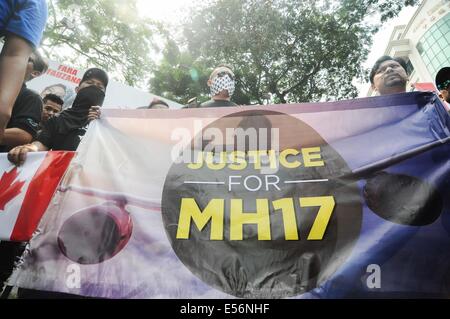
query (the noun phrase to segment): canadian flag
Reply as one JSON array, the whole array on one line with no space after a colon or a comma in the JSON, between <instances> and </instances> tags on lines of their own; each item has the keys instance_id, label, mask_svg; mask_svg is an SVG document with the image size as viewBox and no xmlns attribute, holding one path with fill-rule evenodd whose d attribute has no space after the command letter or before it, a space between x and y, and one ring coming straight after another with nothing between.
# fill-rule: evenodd
<instances>
[{"instance_id":1,"label":"canadian flag","mask_svg":"<svg viewBox=\"0 0 450 319\"><path fill-rule=\"evenodd\" d=\"M59 183L75 153L76 152L51 151L49 152L28 153L27 158L24 165L19 167L14 166L8 161L6 153L0 154L0 240L15 241L26 241L30 239L49 203Z\"/></svg>"}]
</instances>

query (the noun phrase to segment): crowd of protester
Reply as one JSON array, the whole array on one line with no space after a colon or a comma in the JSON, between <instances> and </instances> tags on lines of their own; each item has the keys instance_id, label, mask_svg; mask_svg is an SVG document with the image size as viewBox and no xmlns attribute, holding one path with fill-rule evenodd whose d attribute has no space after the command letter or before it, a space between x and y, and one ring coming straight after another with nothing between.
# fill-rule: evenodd
<instances>
[{"instance_id":1,"label":"crowd of protester","mask_svg":"<svg viewBox=\"0 0 450 319\"><path fill-rule=\"evenodd\" d=\"M13 164L22 165L28 152L52 150L63 150L72 151L76 150L91 121L99 118L109 79L107 74L104 70L97 68L88 69L84 74L76 90L76 95L70 108L60 96L49 90L43 97L28 88L25 83L47 72L48 64L37 50L43 33L47 16L46 0L5 1L0 0L0 37L4 38L0 59L0 152L8 152L8 158ZM375 62L370 74L370 81L373 89L380 95L394 94L406 92L408 77L406 63L403 59L397 57L383 56ZM187 101L186 108L227 107L238 106L232 101L236 78L231 66L220 65L212 71L207 83L210 90L211 100L199 104L196 98ZM24 248L20 244L7 242L0 242L0 288L11 273L16 259ZM443 101L450 103L450 67L445 67L438 72L435 83ZM155 97L145 109L169 109L169 104Z\"/></svg>"}]
</instances>

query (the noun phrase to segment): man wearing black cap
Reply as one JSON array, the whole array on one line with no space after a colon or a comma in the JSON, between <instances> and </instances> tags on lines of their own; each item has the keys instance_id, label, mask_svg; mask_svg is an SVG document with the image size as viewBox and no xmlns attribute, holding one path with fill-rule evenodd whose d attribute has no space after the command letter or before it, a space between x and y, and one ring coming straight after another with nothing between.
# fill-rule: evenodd
<instances>
[{"instance_id":1,"label":"man wearing black cap","mask_svg":"<svg viewBox=\"0 0 450 319\"><path fill-rule=\"evenodd\" d=\"M53 117L46 122L39 134L36 140L32 143L16 147L9 152L8 159L16 165L22 165L26 158L26 153L31 152L54 150L60 150L75 151L86 131L90 121L98 117L100 107L104 102L106 88L108 84L108 76L106 72L97 68L93 68L86 71L79 85L75 90L77 95L71 108L67 109L60 113L58 117Z\"/></svg>"},{"instance_id":2,"label":"man wearing black cap","mask_svg":"<svg viewBox=\"0 0 450 319\"><path fill-rule=\"evenodd\" d=\"M442 67L444 68L440 69L436 76L435 80L436 86L440 92L440 94L442 98L445 102L450 103L450 67Z\"/></svg>"}]
</instances>

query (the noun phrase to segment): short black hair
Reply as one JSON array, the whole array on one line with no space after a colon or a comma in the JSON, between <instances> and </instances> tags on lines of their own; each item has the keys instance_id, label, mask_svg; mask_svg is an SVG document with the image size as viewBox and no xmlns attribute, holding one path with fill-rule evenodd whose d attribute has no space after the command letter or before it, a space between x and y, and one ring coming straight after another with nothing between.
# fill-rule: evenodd
<instances>
[{"instance_id":1,"label":"short black hair","mask_svg":"<svg viewBox=\"0 0 450 319\"><path fill-rule=\"evenodd\" d=\"M371 84L375 83L373 81L375 75L379 68L382 63L386 61L391 60L398 62L404 69L407 74L407 65L406 61L402 58L398 57L393 57L386 55L384 55L377 60L373 66L370 73L370 80Z\"/></svg>"},{"instance_id":2,"label":"short black hair","mask_svg":"<svg viewBox=\"0 0 450 319\"><path fill-rule=\"evenodd\" d=\"M64 102L58 95L52 94L48 94L43 98L43 102L45 103L49 100L58 104L62 106L61 107L63 106Z\"/></svg>"}]
</instances>

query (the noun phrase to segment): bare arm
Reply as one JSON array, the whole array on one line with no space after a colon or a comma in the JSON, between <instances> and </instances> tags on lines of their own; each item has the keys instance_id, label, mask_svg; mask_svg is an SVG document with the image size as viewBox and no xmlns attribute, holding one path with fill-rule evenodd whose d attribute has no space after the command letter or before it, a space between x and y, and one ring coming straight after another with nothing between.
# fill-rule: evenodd
<instances>
[{"instance_id":1,"label":"bare arm","mask_svg":"<svg viewBox=\"0 0 450 319\"><path fill-rule=\"evenodd\" d=\"M3 139L0 140L0 145L5 145L10 147L14 147L20 145L26 144L31 142L33 138L31 134L24 130L19 128L7 128L6 130L5 128Z\"/></svg>"},{"instance_id":2,"label":"bare arm","mask_svg":"<svg viewBox=\"0 0 450 319\"><path fill-rule=\"evenodd\" d=\"M0 140L3 138L4 130L10 118L13 106L24 80L28 60L32 51L32 46L25 40L17 36L8 33L3 48L0 55Z\"/></svg>"},{"instance_id":3,"label":"bare arm","mask_svg":"<svg viewBox=\"0 0 450 319\"><path fill-rule=\"evenodd\" d=\"M8 160L12 162L14 164L18 166L22 165L25 162L26 158L26 154L29 152L34 152L47 151L49 150L47 146L46 146L40 142L36 141L32 142L34 143L18 146L12 149L8 154Z\"/></svg>"}]
</instances>

